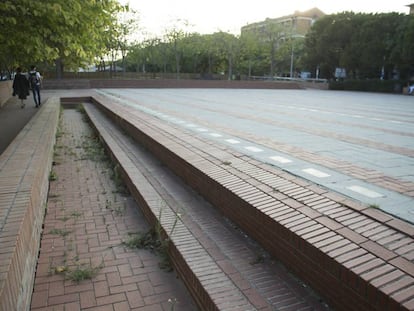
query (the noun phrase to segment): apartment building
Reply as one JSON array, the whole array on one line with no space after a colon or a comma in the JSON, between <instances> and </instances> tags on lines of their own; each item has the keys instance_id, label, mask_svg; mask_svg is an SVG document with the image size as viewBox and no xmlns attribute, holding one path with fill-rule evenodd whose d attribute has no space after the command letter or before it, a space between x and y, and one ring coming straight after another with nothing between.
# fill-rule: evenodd
<instances>
[{"instance_id":1,"label":"apartment building","mask_svg":"<svg viewBox=\"0 0 414 311\"><path fill-rule=\"evenodd\" d=\"M409 8L409 13L410 15L414 15L414 3L407 5Z\"/></svg>"},{"instance_id":2,"label":"apartment building","mask_svg":"<svg viewBox=\"0 0 414 311\"><path fill-rule=\"evenodd\" d=\"M325 15L322 11L317 8L313 8L304 12L299 11L295 11L293 14L276 18L267 18L266 20L246 25L241 28L241 33L249 32L253 32L259 35L264 32L265 32L269 25L281 26L284 29L286 29L286 34L290 35L294 32L294 36L300 37L304 37L311 27L315 21Z\"/></svg>"}]
</instances>

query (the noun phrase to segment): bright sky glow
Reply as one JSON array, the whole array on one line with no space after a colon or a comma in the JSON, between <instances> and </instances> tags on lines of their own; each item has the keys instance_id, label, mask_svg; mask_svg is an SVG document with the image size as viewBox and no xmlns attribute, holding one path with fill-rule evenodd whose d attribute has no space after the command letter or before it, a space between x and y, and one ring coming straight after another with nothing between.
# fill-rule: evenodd
<instances>
[{"instance_id":1,"label":"bright sky glow","mask_svg":"<svg viewBox=\"0 0 414 311\"><path fill-rule=\"evenodd\" d=\"M232 0L206 0L202 1L192 0L120 0L121 4L129 3L132 8L138 11L140 17L139 28L147 34L157 36L164 33L168 26L177 25L177 20L183 20L189 22L191 32L206 34L222 31L239 34L241 27L247 24L262 21L268 18L275 18L292 14L297 10L304 11L316 7L326 14L333 14L345 11L352 11L356 13L382 13L395 12L408 14L409 10L407 5L413 3L414 0L375 1L369 0L348 0L344 1L332 0L316 0L312 1L300 0L260 0L254 1Z\"/></svg>"}]
</instances>

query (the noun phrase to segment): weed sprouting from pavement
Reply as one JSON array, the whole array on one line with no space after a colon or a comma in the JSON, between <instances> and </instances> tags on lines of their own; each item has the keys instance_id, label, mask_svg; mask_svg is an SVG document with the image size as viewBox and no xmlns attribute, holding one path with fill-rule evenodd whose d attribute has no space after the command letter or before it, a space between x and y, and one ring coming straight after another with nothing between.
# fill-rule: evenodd
<instances>
[{"instance_id":1,"label":"weed sprouting from pavement","mask_svg":"<svg viewBox=\"0 0 414 311\"><path fill-rule=\"evenodd\" d=\"M65 274L66 278L75 282L78 283L84 280L91 279L96 276L99 271L104 267L103 263L102 262L99 266L95 267L93 267L89 265L77 265L75 269L73 270L72 271L69 267L65 272Z\"/></svg>"},{"instance_id":2,"label":"weed sprouting from pavement","mask_svg":"<svg viewBox=\"0 0 414 311\"><path fill-rule=\"evenodd\" d=\"M181 216L178 212L174 211L175 215L175 218L169 233L167 237L164 237L163 230L161 225L162 209L161 207L157 221L148 231L144 232L130 233L128 239L121 243L130 248L147 249L152 251L158 255L161 259L159 263L160 268L166 271L172 271L173 269L172 263L170 257L168 253L170 242L169 236L172 235Z\"/></svg>"},{"instance_id":3,"label":"weed sprouting from pavement","mask_svg":"<svg viewBox=\"0 0 414 311\"><path fill-rule=\"evenodd\" d=\"M66 237L67 235L71 233L72 232L67 230L61 229L56 229L56 228L51 230L50 229L49 234L58 235L62 237Z\"/></svg>"},{"instance_id":4,"label":"weed sprouting from pavement","mask_svg":"<svg viewBox=\"0 0 414 311\"><path fill-rule=\"evenodd\" d=\"M58 178L56 172L53 170L51 170L49 174L49 181L56 181Z\"/></svg>"}]
</instances>

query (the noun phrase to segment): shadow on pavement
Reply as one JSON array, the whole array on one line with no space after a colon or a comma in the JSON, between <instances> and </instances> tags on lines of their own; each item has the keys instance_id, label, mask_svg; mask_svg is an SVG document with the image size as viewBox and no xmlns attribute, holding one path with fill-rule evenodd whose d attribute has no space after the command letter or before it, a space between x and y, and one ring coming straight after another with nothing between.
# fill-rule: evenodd
<instances>
[{"instance_id":1,"label":"shadow on pavement","mask_svg":"<svg viewBox=\"0 0 414 311\"><path fill-rule=\"evenodd\" d=\"M29 122L32 117L38 110L35 106L34 101L32 96L28 97L25 101L25 108L22 109L20 105L20 101L16 96L10 98L0 109L0 154L4 152L4 151L13 140L18 134L25 125ZM43 104L47 98L42 98L42 102Z\"/></svg>"}]
</instances>

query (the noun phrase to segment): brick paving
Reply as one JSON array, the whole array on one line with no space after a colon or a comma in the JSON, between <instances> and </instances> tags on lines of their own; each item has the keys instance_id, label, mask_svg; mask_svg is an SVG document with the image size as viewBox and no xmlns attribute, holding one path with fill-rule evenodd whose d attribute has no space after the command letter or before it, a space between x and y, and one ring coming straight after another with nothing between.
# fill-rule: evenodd
<instances>
[{"instance_id":1,"label":"brick paving","mask_svg":"<svg viewBox=\"0 0 414 311\"><path fill-rule=\"evenodd\" d=\"M59 103L57 97L47 105L42 106L39 110L17 135L0 156L0 310L26 310L30 303L34 274L40 242L40 234L42 226L44 210L48 189L48 177L51 165L50 160L54 144L59 112ZM9 135L10 131L2 131L2 135ZM12 118L19 118L21 114L14 114ZM18 121L14 123L18 127Z\"/></svg>"},{"instance_id":2,"label":"brick paving","mask_svg":"<svg viewBox=\"0 0 414 311\"><path fill-rule=\"evenodd\" d=\"M57 140L53 170L58 178L50 183L49 196L31 306L31 310L192 310L197 309L191 297L174 272L167 272L159 268L160 257L148 250L127 248L122 242L128 240L128 233L146 232L149 227L139 208L130 196L120 193L111 175L111 169L106 161L97 158L93 153L98 151L93 132L83 119L81 113L73 109L65 109L62 116L60 134ZM93 271L97 274L90 279L77 282L70 279L76 271Z\"/></svg>"},{"instance_id":3,"label":"brick paving","mask_svg":"<svg viewBox=\"0 0 414 311\"><path fill-rule=\"evenodd\" d=\"M173 125L142 113L131 107L103 97L97 97L108 113L133 137L147 148L178 175L207 199L224 214L233 220L291 269L309 281L328 297L338 310L347 310L351 308L381 310L385 308L407 310L413 308L414 298L412 289L414 285L412 257L413 227L393 217L326 190L280 170L213 143ZM106 136L114 150L124 148L113 130L106 130ZM118 159L129 169L130 165L121 154ZM389 273L395 277L384 279ZM178 236L177 245L183 243ZM216 294L212 291L211 296L213 300Z\"/></svg>"},{"instance_id":4,"label":"brick paving","mask_svg":"<svg viewBox=\"0 0 414 311\"><path fill-rule=\"evenodd\" d=\"M191 190L150 153L132 140L124 131L120 131L116 126L92 105L86 104L86 110L100 134L122 163L126 161L125 154L132 162L127 165L129 174L136 178L140 175L156 188L154 194L141 184L136 184L141 197L149 197L148 201L157 204L162 201L160 209L153 210L152 214L167 228L171 228L171 223L177 220L168 216L169 208L181 213L179 225L173 232L168 230L170 237L183 258L177 260L188 262L178 264L183 279L196 297L201 297L206 290L208 297L200 302L204 310L329 310L329 308L306 284L292 276L283 266L256 243L212 206ZM199 278L201 285L196 285L194 278ZM190 271L186 270L185 264L190 265ZM146 210L145 214L152 213ZM135 171L132 166L139 169Z\"/></svg>"}]
</instances>

